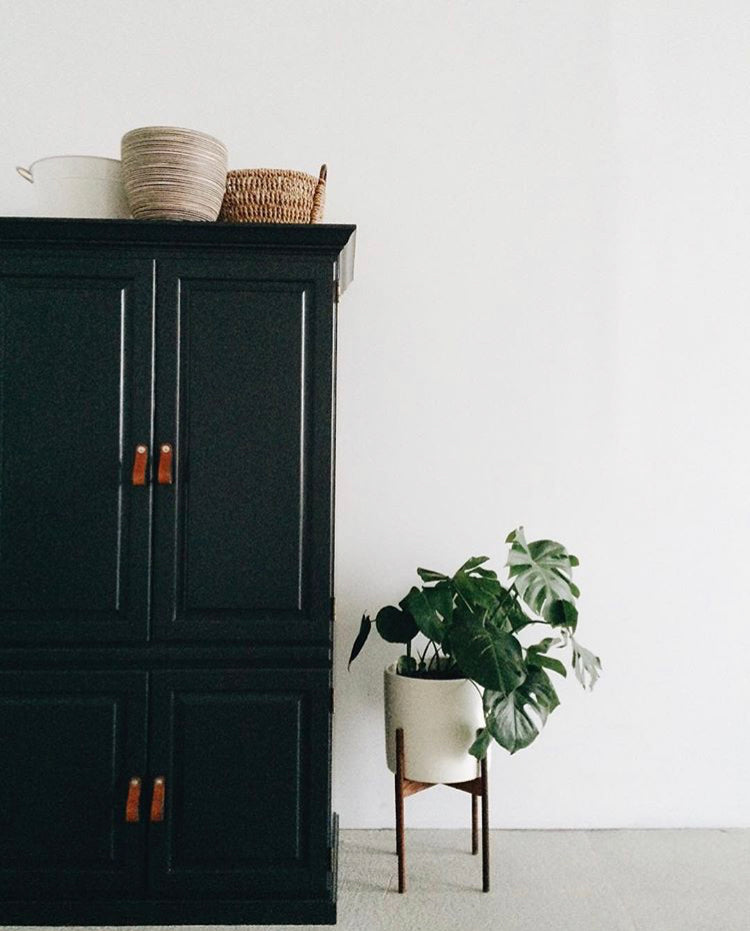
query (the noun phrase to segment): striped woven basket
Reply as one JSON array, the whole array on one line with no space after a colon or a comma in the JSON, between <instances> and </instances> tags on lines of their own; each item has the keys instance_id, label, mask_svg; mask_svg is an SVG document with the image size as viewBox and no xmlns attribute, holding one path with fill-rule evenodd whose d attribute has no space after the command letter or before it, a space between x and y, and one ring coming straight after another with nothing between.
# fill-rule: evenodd
<instances>
[{"instance_id":1,"label":"striped woven basket","mask_svg":"<svg viewBox=\"0 0 750 931\"><path fill-rule=\"evenodd\" d=\"M323 214L327 169L323 164L318 177L297 171L278 169L245 169L228 171L226 189L218 220L229 222L272 223L290 223L305 224L321 222Z\"/></svg>"}]
</instances>

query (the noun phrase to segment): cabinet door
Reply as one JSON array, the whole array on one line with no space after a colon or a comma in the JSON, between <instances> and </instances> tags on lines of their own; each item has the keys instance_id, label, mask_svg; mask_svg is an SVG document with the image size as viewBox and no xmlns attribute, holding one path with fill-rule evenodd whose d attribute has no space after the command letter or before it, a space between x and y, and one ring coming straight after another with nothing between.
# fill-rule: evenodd
<instances>
[{"instance_id":1,"label":"cabinet door","mask_svg":"<svg viewBox=\"0 0 750 931\"><path fill-rule=\"evenodd\" d=\"M164 821L150 824L150 881L153 894L181 897L261 898L271 896L305 897L325 890L328 861L330 739L328 705L328 673L324 670L243 670L175 671L154 674L151 743L151 769L155 776L164 776L166 788Z\"/></svg>"},{"instance_id":2,"label":"cabinet door","mask_svg":"<svg viewBox=\"0 0 750 931\"><path fill-rule=\"evenodd\" d=\"M138 822L125 823L126 804L130 778L146 775L146 673L135 672L77 671L0 671L0 891L0 897L7 899L49 898L89 898L103 893L134 897L143 889L145 868L145 811Z\"/></svg>"},{"instance_id":3,"label":"cabinet door","mask_svg":"<svg viewBox=\"0 0 750 931\"><path fill-rule=\"evenodd\" d=\"M174 484L157 487L153 627L159 638L266 641L327 641L331 619L334 330L332 261L283 261L255 256L241 262L218 258L210 262L188 259L157 264L157 442L176 446Z\"/></svg>"},{"instance_id":4,"label":"cabinet door","mask_svg":"<svg viewBox=\"0 0 750 931\"><path fill-rule=\"evenodd\" d=\"M0 642L130 641L147 638L151 487L130 484L135 444L151 444L152 262L103 257L19 252L0 256Z\"/></svg>"}]
</instances>

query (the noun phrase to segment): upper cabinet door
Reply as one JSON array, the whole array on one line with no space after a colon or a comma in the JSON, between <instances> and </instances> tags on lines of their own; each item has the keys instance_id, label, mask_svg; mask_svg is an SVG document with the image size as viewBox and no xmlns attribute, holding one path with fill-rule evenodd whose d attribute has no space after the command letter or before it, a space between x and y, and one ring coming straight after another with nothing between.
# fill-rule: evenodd
<instances>
[{"instance_id":1,"label":"upper cabinet door","mask_svg":"<svg viewBox=\"0 0 750 931\"><path fill-rule=\"evenodd\" d=\"M89 254L43 252L31 249L0 255L0 643L139 641L147 638L151 493L147 471L142 485L132 485L135 446L151 447L152 413L152 348L153 262Z\"/></svg>"},{"instance_id":2,"label":"upper cabinet door","mask_svg":"<svg viewBox=\"0 0 750 931\"><path fill-rule=\"evenodd\" d=\"M166 458L156 493L154 572L154 633L157 638L266 641L327 641L330 632L335 318L332 261L256 256L238 260L217 258L211 262L188 258L157 264L157 447Z\"/></svg>"}]
</instances>

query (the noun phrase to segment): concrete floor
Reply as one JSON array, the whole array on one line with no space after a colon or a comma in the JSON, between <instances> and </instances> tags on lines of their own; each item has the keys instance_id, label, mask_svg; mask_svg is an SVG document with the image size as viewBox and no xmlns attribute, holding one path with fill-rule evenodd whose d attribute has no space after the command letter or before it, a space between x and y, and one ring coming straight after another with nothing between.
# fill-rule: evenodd
<instances>
[{"instance_id":1,"label":"concrete floor","mask_svg":"<svg viewBox=\"0 0 750 931\"><path fill-rule=\"evenodd\" d=\"M492 892L481 893L481 859L470 855L469 831L413 830L407 832L408 892L398 895L393 831L343 831L341 837L338 928L342 931L551 931L750 931L750 831L731 830L589 831L492 831Z\"/></svg>"}]
</instances>

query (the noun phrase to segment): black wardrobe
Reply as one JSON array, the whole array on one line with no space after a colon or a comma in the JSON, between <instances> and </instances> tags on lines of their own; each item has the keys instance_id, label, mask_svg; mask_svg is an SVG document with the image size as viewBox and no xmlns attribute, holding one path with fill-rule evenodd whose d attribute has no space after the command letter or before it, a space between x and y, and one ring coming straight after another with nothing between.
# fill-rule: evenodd
<instances>
[{"instance_id":1,"label":"black wardrobe","mask_svg":"<svg viewBox=\"0 0 750 931\"><path fill-rule=\"evenodd\" d=\"M336 312L339 297L353 276L354 226L284 226L0 218L0 924L238 924L335 922L337 828L331 810L331 656Z\"/></svg>"}]
</instances>

